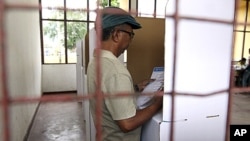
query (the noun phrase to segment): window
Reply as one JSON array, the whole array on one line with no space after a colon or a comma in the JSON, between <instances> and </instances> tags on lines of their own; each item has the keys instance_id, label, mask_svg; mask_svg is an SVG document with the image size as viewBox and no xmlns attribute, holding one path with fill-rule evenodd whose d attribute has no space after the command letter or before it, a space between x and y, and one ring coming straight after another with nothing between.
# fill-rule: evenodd
<instances>
[{"instance_id":1,"label":"window","mask_svg":"<svg viewBox=\"0 0 250 141\"><path fill-rule=\"evenodd\" d=\"M44 64L51 63L76 63L76 51L75 42L78 40L83 39L87 31L87 13L82 9L87 8L87 1L79 0L70 0L70 2L66 0L41 0L41 4L43 8L41 13L42 27L42 34L43 44L42 42L43 55L42 60ZM71 10L65 11L66 8Z\"/></svg>"},{"instance_id":2,"label":"window","mask_svg":"<svg viewBox=\"0 0 250 141\"><path fill-rule=\"evenodd\" d=\"M40 18L41 18L42 48L42 64L61 64L76 63L76 44L75 46L76 41L84 38L89 29L94 27L94 22L97 14L93 10L97 9L97 0L40 0L42 7ZM125 8L128 7L128 0L103 0L99 6L104 7L109 5L116 6L120 6L121 3ZM86 11L86 9L90 9L90 12Z\"/></svg>"},{"instance_id":3,"label":"window","mask_svg":"<svg viewBox=\"0 0 250 141\"><path fill-rule=\"evenodd\" d=\"M161 18L165 18L165 8L167 4L168 0L147 0L147 2L144 1L146 0L138 0L138 17L144 17Z\"/></svg>"},{"instance_id":4,"label":"window","mask_svg":"<svg viewBox=\"0 0 250 141\"><path fill-rule=\"evenodd\" d=\"M244 25L241 23L250 23L250 9L249 11L250 5L250 1L248 0L241 0L239 3L238 7L238 11L236 11L236 21L242 24L238 24L236 25L234 30L235 34L235 41L234 54L233 59L235 60L239 60L243 57L250 59L249 57L250 55L249 51L250 47L250 26L248 25Z\"/></svg>"}]
</instances>

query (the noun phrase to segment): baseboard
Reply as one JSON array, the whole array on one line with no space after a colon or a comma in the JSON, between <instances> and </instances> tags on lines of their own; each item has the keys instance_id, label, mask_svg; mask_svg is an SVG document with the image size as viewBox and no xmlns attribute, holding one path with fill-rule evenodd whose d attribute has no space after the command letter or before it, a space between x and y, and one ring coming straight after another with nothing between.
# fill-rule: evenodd
<instances>
[{"instance_id":1,"label":"baseboard","mask_svg":"<svg viewBox=\"0 0 250 141\"><path fill-rule=\"evenodd\" d=\"M24 137L24 140L22 141L28 141L28 138L31 130L36 116L39 108L40 106L40 102L39 102L36 108L35 113L34 113L31 121L29 125L26 133Z\"/></svg>"}]
</instances>

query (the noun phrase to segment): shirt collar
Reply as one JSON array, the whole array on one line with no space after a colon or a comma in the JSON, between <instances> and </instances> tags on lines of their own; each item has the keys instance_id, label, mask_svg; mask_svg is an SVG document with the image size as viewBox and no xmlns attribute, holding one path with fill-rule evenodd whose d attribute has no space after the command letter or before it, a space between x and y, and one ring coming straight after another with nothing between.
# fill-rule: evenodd
<instances>
[{"instance_id":1,"label":"shirt collar","mask_svg":"<svg viewBox=\"0 0 250 141\"><path fill-rule=\"evenodd\" d=\"M113 59L117 59L117 57L110 51L101 49L100 52L101 50L100 54L101 52L101 57ZM95 49L94 53L94 57L97 57L97 54Z\"/></svg>"}]
</instances>

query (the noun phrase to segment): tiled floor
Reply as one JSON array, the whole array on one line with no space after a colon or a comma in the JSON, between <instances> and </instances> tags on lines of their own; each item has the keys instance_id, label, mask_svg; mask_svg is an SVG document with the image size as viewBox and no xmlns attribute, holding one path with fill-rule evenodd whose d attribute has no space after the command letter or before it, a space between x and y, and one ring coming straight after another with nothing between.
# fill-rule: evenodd
<instances>
[{"instance_id":1,"label":"tiled floor","mask_svg":"<svg viewBox=\"0 0 250 141\"><path fill-rule=\"evenodd\" d=\"M250 125L250 94L233 94L232 99L232 107L231 120L231 124L246 124Z\"/></svg>"},{"instance_id":2,"label":"tiled floor","mask_svg":"<svg viewBox=\"0 0 250 141\"><path fill-rule=\"evenodd\" d=\"M52 103L42 103L39 108L32 127L28 141L84 141L85 137L84 133L85 133L84 125L83 112L81 103L77 102L54 102ZM232 103L231 124L250 124L250 94L232 94Z\"/></svg>"},{"instance_id":3,"label":"tiled floor","mask_svg":"<svg viewBox=\"0 0 250 141\"><path fill-rule=\"evenodd\" d=\"M38 110L37 114L34 120L33 126L32 126L30 134L28 138L28 141L84 141L85 139L85 130L82 104L79 102L48 102L46 103L41 103Z\"/></svg>"}]
</instances>

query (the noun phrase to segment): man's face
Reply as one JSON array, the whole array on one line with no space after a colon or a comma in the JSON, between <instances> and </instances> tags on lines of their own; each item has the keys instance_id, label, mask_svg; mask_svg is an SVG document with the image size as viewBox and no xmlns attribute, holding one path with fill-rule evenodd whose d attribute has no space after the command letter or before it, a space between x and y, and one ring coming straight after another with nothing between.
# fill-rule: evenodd
<instances>
[{"instance_id":1,"label":"man's face","mask_svg":"<svg viewBox=\"0 0 250 141\"><path fill-rule=\"evenodd\" d=\"M118 32L119 32L121 38L119 46L119 52L120 54L124 53L125 50L127 50L134 36L134 33L132 27L128 25L123 25L125 26L122 26L116 29L117 31Z\"/></svg>"}]
</instances>

